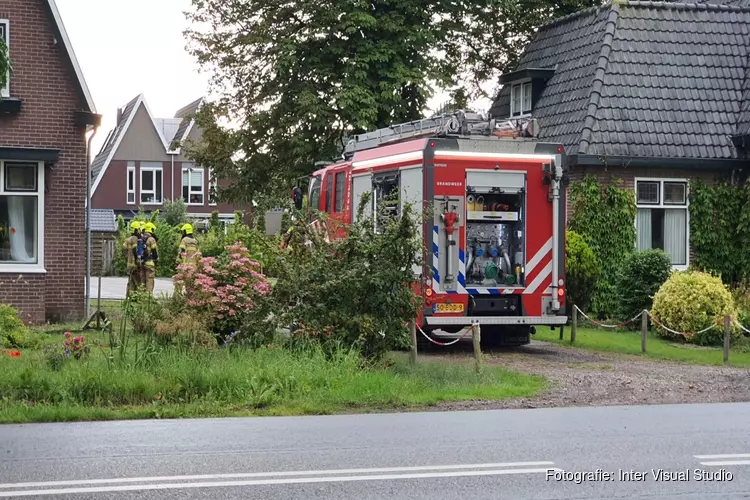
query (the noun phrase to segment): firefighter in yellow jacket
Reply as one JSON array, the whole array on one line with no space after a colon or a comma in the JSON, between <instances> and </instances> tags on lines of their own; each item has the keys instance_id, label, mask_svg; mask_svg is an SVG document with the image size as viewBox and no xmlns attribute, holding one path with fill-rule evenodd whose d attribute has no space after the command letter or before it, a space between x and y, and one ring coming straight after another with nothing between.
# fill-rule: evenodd
<instances>
[{"instance_id":1,"label":"firefighter in yellow jacket","mask_svg":"<svg viewBox=\"0 0 750 500\"><path fill-rule=\"evenodd\" d=\"M185 266L196 267L199 249L198 241L193 237L193 228L191 224L184 224L182 227L182 238L180 242L178 254L176 260L176 264ZM175 284L175 294L182 294L182 289L179 284Z\"/></svg>"},{"instance_id":2,"label":"firefighter in yellow jacket","mask_svg":"<svg viewBox=\"0 0 750 500\"><path fill-rule=\"evenodd\" d=\"M146 255L144 259L144 270L146 290L149 293L153 295L155 275L155 270L158 265L158 247L157 240L155 236L156 230L155 224L148 222L142 227L146 237L145 250Z\"/></svg>"},{"instance_id":3,"label":"firefighter in yellow jacket","mask_svg":"<svg viewBox=\"0 0 750 500\"><path fill-rule=\"evenodd\" d=\"M123 245L123 249L127 263L128 274L127 297L142 284L140 278L141 273L139 267L137 251L138 240L140 236L141 222L137 221L132 221L130 225L130 236L126 238Z\"/></svg>"}]
</instances>

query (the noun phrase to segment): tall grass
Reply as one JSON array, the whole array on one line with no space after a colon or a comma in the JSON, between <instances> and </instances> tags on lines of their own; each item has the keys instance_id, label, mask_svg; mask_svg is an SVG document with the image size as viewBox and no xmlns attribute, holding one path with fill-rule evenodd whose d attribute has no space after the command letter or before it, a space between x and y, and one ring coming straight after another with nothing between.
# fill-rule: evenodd
<instances>
[{"instance_id":1,"label":"tall grass","mask_svg":"<svg viewBox=\"0 0 750 500\"><path fill-rule=\"evenodd\" d=\"M95 352L85 361L69 361L59 372L45 366L41 353L28 351L20 358L0 358L0 422L96 419L163 416L215 416L249 414L287 414L330 413L348 409L389 408L473 399L499 399L532 395L544 387L544 379L509 372L499 367L488 367L480 374L474 373L472 364L444 364L424 362L412 367L404 355L394 354L384 363L374 366L365 366L358 353L341 350L328 358L320 349L310 348L294 351L264 348L255 350L239 349L193 350L163 349L146 362L108 363L104 352Z\"/></svg>"}]
</instances>

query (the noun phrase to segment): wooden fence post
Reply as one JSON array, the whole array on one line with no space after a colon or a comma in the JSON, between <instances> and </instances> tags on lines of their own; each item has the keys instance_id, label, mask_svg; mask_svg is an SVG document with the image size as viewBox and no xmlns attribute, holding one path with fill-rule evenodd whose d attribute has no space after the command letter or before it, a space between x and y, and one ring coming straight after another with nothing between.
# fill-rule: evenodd
<instances>
[{"instance_id":1,"label":"wooden fence post","mask_svg":"<svg viewBox=\"0 0 750 500\"><path fill-rule=\"evenodd\" d=\"M724 364L728 364L729 360L729 355L731 335L730 332L731 319L728 314L724 319L724 337L723 356L723 360Z\"/></svg>"},{"instance_id":2,"label":"wooden fence post","mask_svg":"<svg viewBox=\"0 0 750 500\"><path fill-rule=\"evenodd\" d=\"M481 336L480 325L477 323L472 323L472 337L473 345L475 360L475 368L478 374L482 368L482 355L480 345L480 334Z\"/></svg>"},{"instance_id":3,"label":"wooden fence post","mask_svg":"<svg viewBox=\"0 0 750 500\"><path fill-rule=\"evenodd\" d=\"M641 317L641 347L642 353L646 353L647 349L646 348L647 337L648 321L648 310L643 310Z\"/></svg>"},{"instance_id":4,"label":"wooden fence post","mask_svg":"<svg viewBox=\"0 0 750 500\"><path fill-rule=\"evenodd\" d=\"M416 325L416 321L412 320L410 323L411 343L410 356L410 360L412 364L416 364L417 360L417 346Z\"/></svg>"},{"instance_id":5,"label":"wooden fence post","mask_svg":"<svg viewBox=\"0 0 750 500\"><path fill-rule=\"evenodd\" d=\"M570 338L570 342L572 345L575 341L577 329L578 313L577 307L573 304L572 315L572 321Z\"/></svg>"}]
</instances>

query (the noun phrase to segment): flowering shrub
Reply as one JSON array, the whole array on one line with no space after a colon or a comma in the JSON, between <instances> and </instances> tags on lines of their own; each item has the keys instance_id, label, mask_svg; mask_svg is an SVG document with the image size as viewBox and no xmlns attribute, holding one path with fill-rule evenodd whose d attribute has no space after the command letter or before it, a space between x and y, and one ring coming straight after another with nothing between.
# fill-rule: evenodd
<instances>
[{"instance_id":1,"label":"flowering shrub","mask_svg":"<svg viewBox=\"0 0 750 500\"><path fill-rule=\"evenodd\" d=\"M199 257L196 267L179 266L174 281L183 288L187 306L194 313L212 320L212 330L216 333L225 336L238 329L244 324L254 320L262 323L263 298L269 294L271 289L265 275L259 272L260 264L251 259L248 249L239 242L225 247L226 252L216 257Z\"/></svg>"},{"instance_id":2,"label":"flowering shrub","mask_svg":"<svg viewBox=\"0 0 750 500\"><path fill-rule=\"evenodd\" d=\"M72 337L71 332L65 332L63 343L48 345L44 347L44 354L47 364L54 370L60 370L65 362L72 357L73 359L80 360L84 358L89 353L89 346L86 345L84 336L80 336Z\"/></svg>"}]
</instances>

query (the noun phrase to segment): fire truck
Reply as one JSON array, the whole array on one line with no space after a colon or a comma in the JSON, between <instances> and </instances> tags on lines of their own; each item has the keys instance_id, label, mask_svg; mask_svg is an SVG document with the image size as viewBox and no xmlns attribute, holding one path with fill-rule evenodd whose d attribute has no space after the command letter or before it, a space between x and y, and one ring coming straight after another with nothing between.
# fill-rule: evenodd
<instances>
[{"instance_id":1,"label":"fire truck","mask_svg":"<svg viewBox=\"0 0 750 500\"><path fill-rule=\"evenodd\" d=\"M565 234L564 219L566 172L566 156L562 144L538 142L536 120L496 122L474 113L460 111L413 122L405 123L354 136L345 146L343 160L323 166L312 175L308 188L308 207L325 213L328 221L352 223L364 193L371 193L371 206L366 207L368 217L387 200L398 199L387 207L397 216L407 202L420 211L426 207L434 212L433 220L425 220L418 229L427 254L423 256L424 267L415 267L424 303L416 323L425 336L439 342L457 338L474 323L480 324L483 342L499 345L527 345L537 326L562 326L568 322L565 304ZM346 237L339 232L328 237Z\"/></svg>"}]
</instances>

